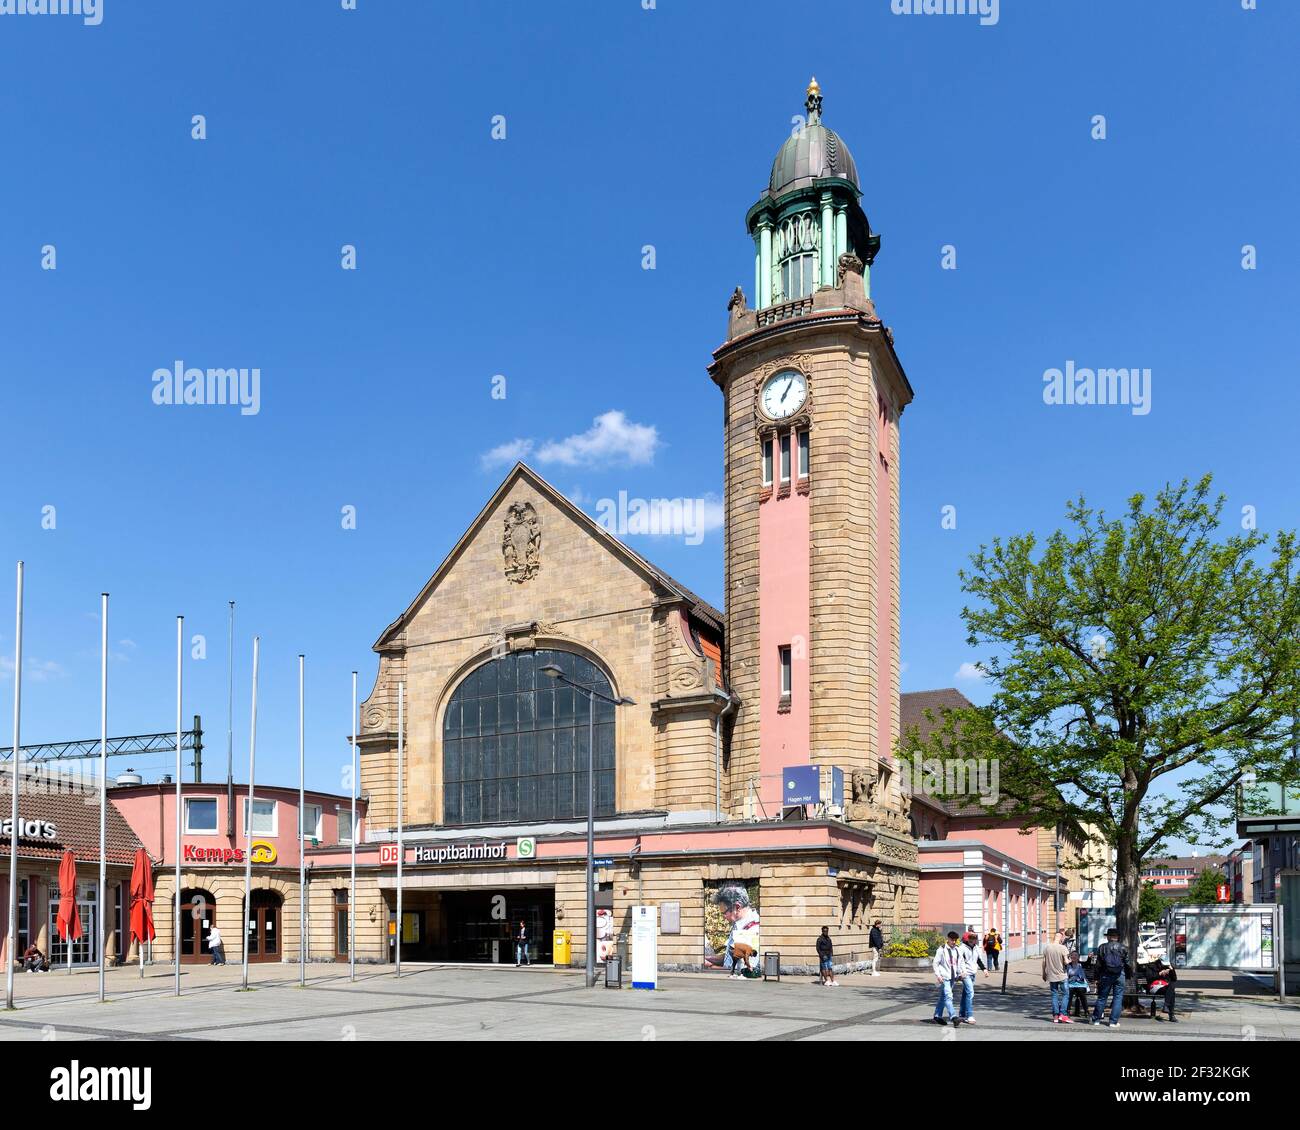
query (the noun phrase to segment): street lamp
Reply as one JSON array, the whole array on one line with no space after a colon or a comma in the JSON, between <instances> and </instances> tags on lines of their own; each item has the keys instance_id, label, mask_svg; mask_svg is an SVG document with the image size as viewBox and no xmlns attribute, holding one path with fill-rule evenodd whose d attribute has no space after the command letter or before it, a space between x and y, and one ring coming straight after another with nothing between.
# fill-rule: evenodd
<instances>
[{"instance_id":1,"label":"street lamp","mask_svg":"<svg viewBox=\"0 0 1300 1130\"><path fill-rule=\"evenodd\" d=\"M581 686L566 676L556 664L548 664L541 667L541 671L548 677L561 682L586 695L589 703L588 786L587 844L586 865L586 905L587 915L585 984L589 989L595 982L594 833L594 703L597 698L616 707L622 705L635 705L633 700L625 697L614 699L594 689Z\"/></svg>"}]
</instances>

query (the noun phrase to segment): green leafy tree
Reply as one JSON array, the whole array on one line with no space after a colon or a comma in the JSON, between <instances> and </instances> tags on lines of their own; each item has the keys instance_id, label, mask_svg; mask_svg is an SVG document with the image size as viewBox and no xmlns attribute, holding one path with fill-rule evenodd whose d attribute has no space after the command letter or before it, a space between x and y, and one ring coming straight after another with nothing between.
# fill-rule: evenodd
<instances>
[{"instance_id":1,"label":"green leafy tree","mask_svg":"<svg viewBox=\"0 0 1300 1130\"><path fill-rule=\"evenodd\" d=\"M1151 500L1135 494L1122 517L1110 520L1080 499L1066 509L1072 530L1055 532L1041 544L1031 533L982 547L961 575L963 591L975 601L963 610L970 646L991 652L982 665L993 691L989 707L945 711L925 743L914 730L903 739L905 757L999 757L1000 790L1011 814L1034 826L1093 827L1116 852L1118 925L1123 939L1136 949L1144 859L1162 853L1166 839L1209 840L1221 832L1223 806L1248 768L1265 775L1278 772L1290 745L1300 692L1300 586L1295 533L1224 532L1219 528L1224 498L1211 499L1209 477L1166 487Z\"/></svg>"},{"instance_id":2,"label":"green leafy tree","mask_svg":"<svg viewBox=\"0 0 1300 1130\"><path fill-rule=\"evenodd\" d=\"M1142 884L1139 901L1138 914L1139 922L1159 922L1172 904L1172 900L1166 898L1159 893L1153 883L1147 882Z\"/></svg>"},{"instance_id":3,"label":"green leafy tree","mask_svg":"<svg viewBox=\"0 0 1300 1130\"><path fill-rule=\"evenodd\" d=\"M1217 902L1217 888L1227 882L1225 875L1217 870L1207 868L1200 871L1194 881L1190 884L1186 895L1181 901L1193 904L1212 904Z\"/></svg>"}]
</instances>

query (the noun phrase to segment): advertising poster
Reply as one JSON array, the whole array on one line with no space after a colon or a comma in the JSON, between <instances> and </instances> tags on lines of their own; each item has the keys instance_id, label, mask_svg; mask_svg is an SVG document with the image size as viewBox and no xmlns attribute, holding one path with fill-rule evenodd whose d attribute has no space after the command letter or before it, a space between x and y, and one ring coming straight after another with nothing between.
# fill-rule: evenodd
<instances>
[{"instance_id":1,"label":"advertising poster","mask_svg":"<svg viewBox=\"0 0 1300 1130\"><path fill-rule=\"evenodd\" d=\"M730 880L706 886L704 961L706 967L725 968L734 977L760 977L761 927L758 900L758 884Z\"/></svg>"}]
</instances>

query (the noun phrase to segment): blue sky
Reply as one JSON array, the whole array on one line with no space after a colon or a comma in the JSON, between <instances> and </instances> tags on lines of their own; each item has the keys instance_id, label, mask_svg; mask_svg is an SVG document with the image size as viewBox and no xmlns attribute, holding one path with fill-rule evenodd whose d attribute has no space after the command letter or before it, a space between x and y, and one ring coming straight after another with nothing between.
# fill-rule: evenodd
<instances>
[{"instance_id":1,"label":"blue sky","mask_svg":"<svg viewBox=\"0 0 1300 1130\"><path fill-rule=\"evenodd\" d=\"M749 0L613 0L447 4L391 0L201 3L107 0L99 27L71 17L0 16L0 62L13 98L0 123L0 376L4 390L0 563L28 562L24 740L88 737L98 733L98 593L112 592L111 730L128 734L172 725L175 614L208 639L208 659L187 664L187 712L205 715L211 776L224 758L226 600L237 600L236 764L246 764L250 635L262 635L259 776L292 781L296 762L296 654L308 653L311 784L335 789L348 756L351 669L367 693L377 665L369 646L418 590L505 474L483 460L497 446L528 440L540 471L591 509L602 496L709 497L721 492L720 397L704 372L737 282L752 291L752 247L742 226L815 73L825 94L824 120L848 141L863 179L863 205L883 241L871 284L917 395L903 418L903 689L952 685L968 661L956 570L994 534L1059 526L1065 500L1080 493L1114 511L1129 493L1211 470L1234 511L1254 505L1263 529L1300 526L1295 447L1298 299L1296 4L1285 3L1002 0L995 26L971 17L893 15L888 0L824 0L816 6ZM154 405L151 373L175 364L261 368L261 411ZM1150 368L1152 408L1045 406L1043 372L1066 365ZM721 533L713 529L698 546L669 538L635 538L637 549L713 601L722 603ZM12 655L12 621L0 616L0 650ZM342 245L356 246L359 270L340 270ZM1242 245L1257 246L1258 269L1242 270ZM206 115L207 140L191 139L192 115ZM41 270L43 245L56 246L57 271ZM940 269L943 245L956 247L957 270ZM941 528L942 507L956 506L957 529ZM342 529L342 507L356 506L356 530ZM1106 140L1091 138L1095 114L1106 115ZM506 139L492 139L493 115L505 115ZM494 375L506 376L506 399L491 398Z\"/></svg>"}]
</instances>

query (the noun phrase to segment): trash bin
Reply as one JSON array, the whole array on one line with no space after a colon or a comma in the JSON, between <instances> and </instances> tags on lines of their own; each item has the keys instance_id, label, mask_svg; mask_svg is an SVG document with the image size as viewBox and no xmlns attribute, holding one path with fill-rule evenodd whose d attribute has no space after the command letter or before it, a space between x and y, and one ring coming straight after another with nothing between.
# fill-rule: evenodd
<instances>
[{"instance_id":1,"label":"trash bin","mask_svg":"<svg viewBox=\"0 0 1300 1130\"><path fill-rule=\"evenodd\" d=\"M572 931L565 929L555 929L553 937L553 963L557 966L569 966L572 962Z\"/></svg>"},{"instance_id":2,"label":"trash bin","mask_svg":"<svg viewBox=\"0 0 1300 1130\"><path fill-rule=\"evenodd\" d=\"M610 955L605 964L605 988L611 988L620 989L622 977L622 962L620 957L616 955Z\"/></svg>"}]
</instances>

